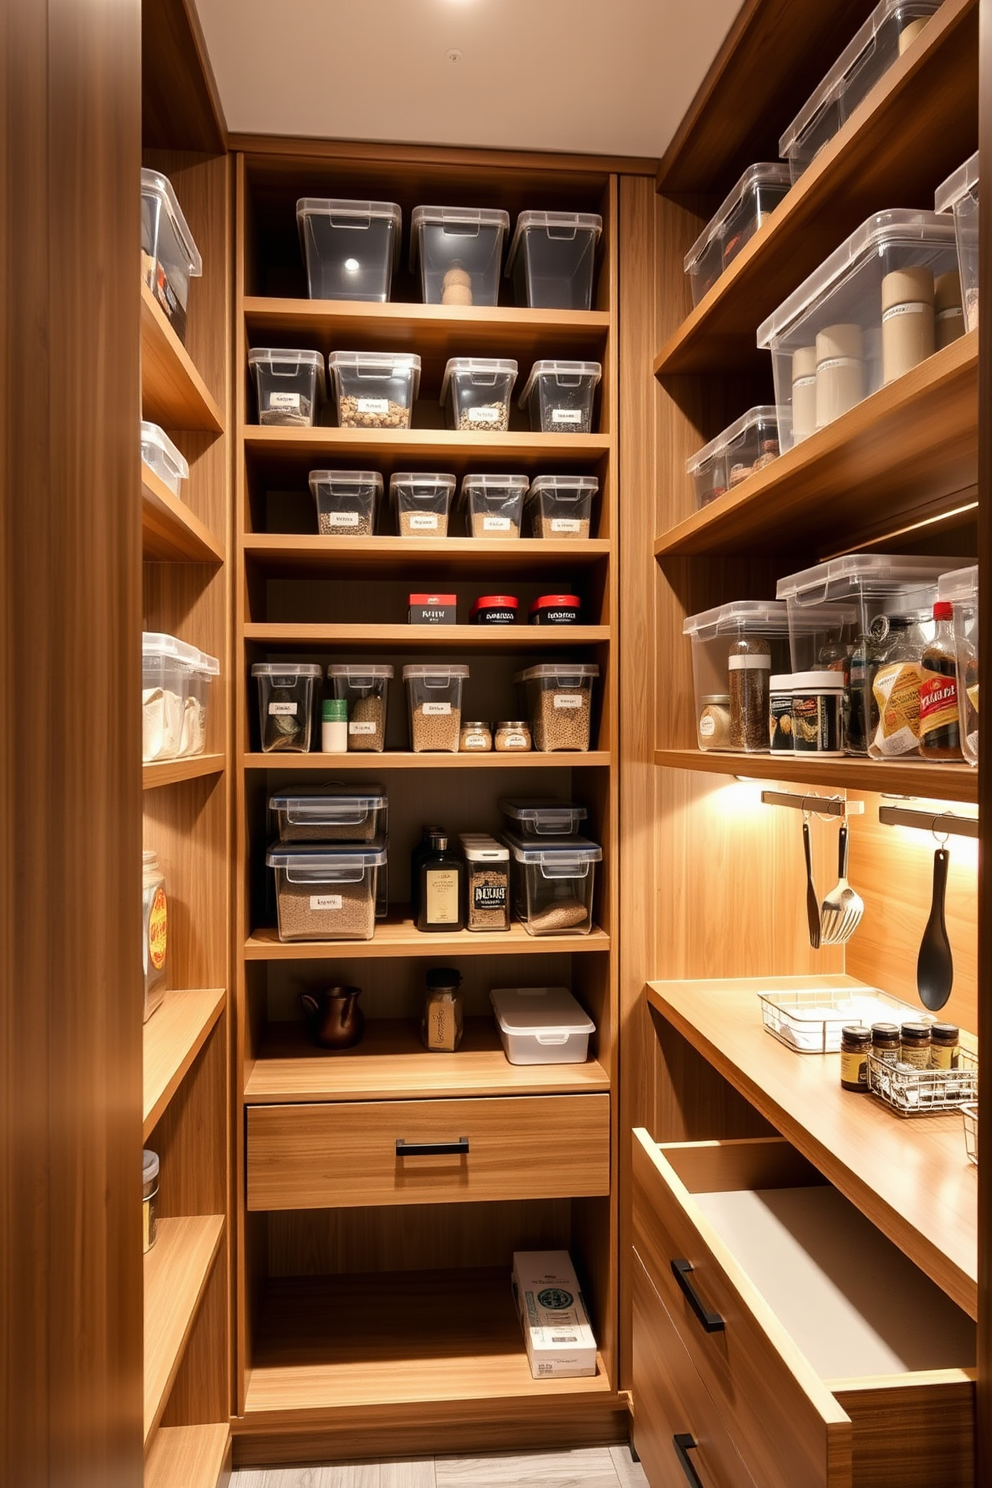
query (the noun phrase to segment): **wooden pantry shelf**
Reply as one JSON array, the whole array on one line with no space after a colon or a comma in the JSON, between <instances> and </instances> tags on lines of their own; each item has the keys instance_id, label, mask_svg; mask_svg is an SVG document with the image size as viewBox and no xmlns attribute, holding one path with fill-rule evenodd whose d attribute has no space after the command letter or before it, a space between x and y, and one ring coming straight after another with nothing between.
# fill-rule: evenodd
<instances>
[{"instance_id":1,"label":"wooden pantry shelf","mask_svg":"<svg viewBox=\"0 0 992 1488\"><path fill-rule=\"evenodd\" d=\"M215 989L174 989L166 992L163 1002L143 1028L143 1140L147 1140L206 1041L224 1008L225 988Z\"/></svg>"},{"instance_id":2,"label":"wooden pantry shelf","mask_svg":"<svg viewBox=\"0 0 992 1488\"><path fill-rule=\"evenodd\" d=\"M493 1017L466 1018L463 1045L453 1056L442 1061L422 1047L419 1023L411 1019L368 1020L362 1042L351 1050L329 1053L313 1048L301 1023L270 1024L266 1027L259 1052L244 1084L247 1104L279 1104L287 1102L393 1100L426 1097L497 1097L502 1095L579 1093L610 1090L609 1075L595 1058L579 1064L513 1065L505 1057Z\"/></svg>"},{"instance_id":3,"label":"wooden pantry shelf","mask_svg":"<svg viewBox=\"0 0 992 1488\"><path fill-rule=\"evenodd\" d=\"M391 905L388 919L377 921L373 940L280 942L275 927L258 927L245 941L245 960L336 960L402 956L437 957L443 954L455 957L532 954L555 954L605 951L610 949L610 936L596 925L587 935L529 935L519 922L512 922L509 932L479 932L425 933L417 931L406 909Z\"/></svg>"},{"instance_id":4,"label":"wooden pantry shelf","mask_svg":"<svg viewBox=\"0 0 992 1488\"><path fill-rule=\"evenodd\" d=\"M422 770L530 768L561 769L608 767L614 762L611 752L603 750L580 752L532 752L449 753L437 752L415 753L409 751L353 752L345 754L307 753L250 753L243 756L243 768L282 772L289 770L353 770L365 773L396 769Z\"/></svg>"},{"instance_id":5,"label":"wooden pantry shelf","mask_svg":"<svg viewBox=\"0 0 992 1488\"><path fill-rule=\"evenodd\" d=\"M226 761L222 754L203 754L197 756L147 763L142 766L142 781L144 790L154 789L197 778L222 773Z\"/></svg>"},{"instance_id":6,"label":"wooden pantry shelf","mask_svg":"<svg viewBox=\"0 0 992 1488\"><path fill-rule=\"evenodd\" d=\"M892 67L827 146L663 348L655 363L656 375L730 371L754 365L766 354L755 346L755 329L840 242L873 212L899 206L932 209L933 188L976 149L978 108L978 0L946 0L916 42Z\"/></svg>"},{"instance_id":7,"label":"wooden pantry shelf","mask_svg":"<svg viewBox=\"0 0 992 1488\"><path fill-rule=\"evenodd\" d=\"M392 430L327 427L292 429L249 424L244 431L245 454L250 460L275 457L284 471L293 461L310 470L318 458L379 461L401 458L405 461L439 460L459 466L507 466L507 462L538 463L555 472L563 465L597 461L611 452L613 442L609 434L548 434L511 431L497 434L479 434L431 429Z\"/></svg>"},{"instance_id":8,"label":"wooden pantry shelf","mask_svg":"<svg viewBox=\"0 0 992 1488\"><path fill-rule=\"evenodd\" d=\"M244 625L245 641L285 646L321 643L341 644L396 645L417 649L447 649L453 646L514 651L594 644L610 640L610 627L601 625L537 626L522 624L508 626L384 624L318 624L251 622Z\"/></svg>"},{"instance_id":9,"label":"wooden pantry shelf","mask_svg":"<svg viewBox=\"0 0 992 1488\"><path fill-rule=\"evenodd\" d=\"M181 499L177 497L153 471L142 465L142 555L145 560L162 561L222 563L225 557L224 545Z\"/></svg>"},{"instance_id":10,"label":"wooden pantry shelf","mask_svg":"<svg viewBox=\"0 0 992 1488\"><path fill-rule=\"evenodd\" d=\"M229 1423L160 1428L154 1436L145 1464L143 1488L217 1488L231 1468L231 1435Z\"/></svg>"},{"instance_id":11,"label":"wooden pantry shelf","mask_svg":"<svg viewBox=\"0 0 992 1488\"><path fill-rule=\"evenodd\" d=\"M497 541L468 538L425 539L390 536L359 538L287 534L246 534L243 541L244 559L270 570L275 569L288 574L313 569L345 568L350 579L394 578L427 571L438 577L460 577L485 573L505 575L507 581L522 576L556 575L595 565L611 553L609 539L562 541L526 538L509 541Z\"/></svg>"},{"instance_id":12,"label":"wooden pantry shelf","mask_svg":"<svg viewBox=\"0 0 992 1488\"><path fill-rule=\"evenodd\" d=\"M141 284L141 355L142 411L145 420L157 423L168 430L199 430L220 433L224 427L222 410L146 284Z\"/></svg>"},{"instance_id":13,"label":"wooden pantry shelf","mask_svg":"<svg viewBox=\"0 0 992 1488\"><path fill-rule=\"evenodd\" d=\"M647 1000L779 1131L972 1318L977 1317L977 1172L967 1158L960 1113L904 1120L868 1096L853 1096L839 1087L837 1055L797 1054L763 1031L758 992L845 988L861 990L864 985L852 977L830 975L781 978L652 982L647 986Z\"/></svg>"},{"instance_id":14,"label":"wooden pantry shelf","mask_svg":"<svg viewBox=\"0 0 992 1488\"><path fill-rule=\"evenodd\" d=\"M221 1215L159 1219L156 1244L144 1256L144 1438L146 1446L162 1415L214 1263L220 1249L225 1221Z\"/></svg>"},{"instance_id":15,"label":"wooden pantry shelf","mask_svg":"<svg viewBox=\"0 0 992 1488\"><path fill-rule=\"evenodd\" d=\"M978 332L971 331L868 399L656 539L655 556L736 553L752 548L771 550L809 540L826 558L887 537L892 541L941 516L975 507L978 445Z\"/></svg>"},{"instance_id":16,"label":"wooden pantry shelf","mask_svg":"<svg viewBox=\"0 0 992 1488\"><path fill-rule=\"evenodd\" d=\"M930 800L978 803L978 770L964 764L930 764L919 759L902 761L876 761L866 758L818 758L812 755L793 757L765 754L731 754L693 749L665 749L655 751L654 761L657 766L735 777L828 787L839 790L909 796Z\"/></svg>"}]
</instances>

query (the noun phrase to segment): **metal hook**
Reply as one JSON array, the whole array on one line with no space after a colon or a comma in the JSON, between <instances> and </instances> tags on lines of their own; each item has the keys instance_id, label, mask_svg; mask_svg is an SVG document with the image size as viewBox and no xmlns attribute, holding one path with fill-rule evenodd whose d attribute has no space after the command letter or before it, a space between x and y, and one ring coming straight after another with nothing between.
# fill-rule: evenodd
<instances>
[{"instance_id":1,"label":"metal hook","mask_svg":"<svg viewBox=\"0 0 992 1488\"><path fill-rule=\"evenodd\" d=\"M945 831L942 835L938 833L936 824L944 817L953 816L953 813L946 811L932 818L931 831L932 835L939 848L943 848L949 840L950 833Z\"/></svg>"}]
</instances>

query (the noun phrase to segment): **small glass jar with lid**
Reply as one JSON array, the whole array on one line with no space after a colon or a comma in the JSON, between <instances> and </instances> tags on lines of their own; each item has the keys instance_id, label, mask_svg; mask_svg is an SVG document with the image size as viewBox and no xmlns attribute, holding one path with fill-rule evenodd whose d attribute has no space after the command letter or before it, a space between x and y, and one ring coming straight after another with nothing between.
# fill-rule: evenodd
<instances>
[{"instance_id":1,"label":"small glass jar with lid","mask_svg":"<svg viewBox=\"0 0 992 1488\"><path fill-rule=\"evenodd\" d=\"M899 1026L893 1023L879 1022L871 1026L871 1053L874 1058L884 1063L893 1064L899 1063L901 1043Z\"/></svg>"},{"instance_id":2,"label":"small glass jar with lid","mask_svg":"<svg viewBox=\"0 0 992 1488\"><path fill-rule=\"evenodd\" d=\"M423 1044L430 1052L454 1052L461 1044L464 1027L463 997L460 991L461 974L453 967L437 967L426 973L426 992L423 1011L421 1031Z\"/></svg>"},{"instance_id":3,"label":"small glass jar with lid","mask_svg":"<svg viewBox=\"0 0 992 1488\"><path fill-rule=\"evenodd\" d=\"M157 1212L160 1162L158 1154L145 1148L142 1155L143 1165L143 1198L142 1203L143 1225L143 1250L146 1254L156 1244Z\"/></svg>"},{"instance_id":4,"label":"small glass jar with lid","mask_svg":"<svg viewBox=\"0 0 992 1488\"><path fill-rule=\"evenodd\" d=\"M901 1025L900 1036L900 1062L918 1069L926 1069L930 1066L931 1044L931 1031L928 1023L908 1022Z\"/></svg>"},{"instance_id":5,"label":"small glass jar with lid","mask_svg":"<svg viewBox=\"0 0 992 1488\"><path fill-rule=\"evenodd\" d=\"M490 752L493 747L493 737L489 721L463 721L460 728L459 743L459 752Z\"/></svg>"},{"instance_id":6,"label":"small glass jar with lid","mask_svg":"<svg viewBox=\"0 0 992 1488\"><path fill-rule=\"evenodd\" d=\"M932 1068L941 1070L958 1069L960 1061L960 1031L958 1026L938 1021L931 1026L930 1064Z\"/></svg>"},{"instance_id":7,"label":"small glass jar with lid","mask_svg":"<svg viewBox=\"0 0 992 1488\"><path fill-rule=\"evenodd\" d=\"M861 1025L847 1025L842 1028L840 1050L840 1082L843 1089L859 1093L868 1092L868 1054L872 1044L872 1029Z\"/></svg>"},{"instance_id":8,"label":"small glass jar with lid","mask_svg":"<svg viewBox=\"0 0 992 1488\"><path fill-rule=\"evenodd\" d=\"M525 720L497 722L495 737L495 751L500 752L526 752L532 749L532 740L529 722Z\"/></svg>"}]
</instances>

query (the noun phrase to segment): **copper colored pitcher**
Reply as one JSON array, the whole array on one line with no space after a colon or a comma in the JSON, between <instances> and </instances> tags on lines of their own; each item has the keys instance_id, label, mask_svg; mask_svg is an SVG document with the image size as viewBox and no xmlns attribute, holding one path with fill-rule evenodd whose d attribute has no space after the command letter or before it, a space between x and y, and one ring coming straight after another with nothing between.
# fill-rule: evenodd
<instances>
[{"instance_id":1,"label":"copper colored pitcher","mask_svg":"<svg viewBox=\"0 0 992 1488\"><path fill-rule=\"evenodd\" d=\"M354 986L332 986L314 994L302 993L299 998L312 1040L321 1047L332 1050L340 1050L352 1047L362 1039L365 1023L364 1014L358 1005L361 989Z\"/></svg>"}]
</instances>

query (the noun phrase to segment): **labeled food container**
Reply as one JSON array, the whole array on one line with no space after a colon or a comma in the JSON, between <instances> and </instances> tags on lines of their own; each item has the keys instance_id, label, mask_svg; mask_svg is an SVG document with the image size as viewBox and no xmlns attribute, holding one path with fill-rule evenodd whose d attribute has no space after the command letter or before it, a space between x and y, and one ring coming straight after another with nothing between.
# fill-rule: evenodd
<instances>
[{"instance_id":1,"label":"labeled food container","mask_svg":"<svg viewBox=\"0 0 992 1488\"><path fill-rule=\"evenodd\" d=\"M780 444L783 451L825 427L879 389L926 359L936 348L935 315L936 283L958 267L953 225L943 215L895 209L870 216L758 329L757 344L772 353L776 405L791 408L791 426L780 426Z\"/></svg>"},{"instance_id":2,"label":"labeled food container","mask_svg":"<svg viewBox=\"0 0 992 1488\"><path fill-rule=\"evenodd\" d=\"M528 210L519 214L508 257L506 275L512 279L517 306L547 309L589 310L592 304L593 282L597 244L602 231L602 217L596 214Z\"/></svg>"},{"instance_id":3,"label":"labeled food container","mask_svg":"<svg viewBox=\"0 0 992 1488\"><path fill-rule=\"evenodd\" d=\"M202 276L202 260L170 181L165 175L150 169L141 169L141 230L142 278L161 307L181 342L186 342L189 279Z\"/></svg>"},{"instance_id":4,"label":"labeled food container","mask_svg":"<svg viewBox=\"0 0 992 1488\"><path fill-rule=\"evenodd\" d=\"M156 1243L157 1233L157 1215L160 1165L159 1156L153 1151L145 1149L142 1154L143 1197L142 1202L143 1251L146 1255Z\"/></svg>"},{"instance_id":5,"label":"labeled food container","mask_svg":"<svg viewBox=\"0 0 992 1488\"><path fill-rule=\"evenodd\" d=\"M338 425L343 428L380 429L410 429L413 405L419 389L421 362L417 354L337 351L328 356L328 367L337 410Z\"/></svg>"},{"instance_id":6,"label":"labeled food container","mask_svg":"<svg viewBox=\"0 0 992 1488\"><path fill-rule=\"evenodd\" d=\"M519 602L515 596L503 595L486 595L474 601L470 611L469 620L471 624L490 625L507 625L515 623L518 617Z\"/></svg>"},{"instance_id":7,"label":"labeled food container","mask_svg":"<svg viewBox=\"0 0 992 1488\"><path fill-rule=\"evenodd\" d=\"M586 935L591 930L596 864L602 860L601 846L579 836L534 840L507 832L503 838L511 853L513 906L515 916L530 935Z\"/></svg>"},{"instance_id":8,"label":"labeled food container","mask_svg":"<svg viewBox=\"0 0 992 1488\"><path fill-rule=\"evenodd\" d=\"M249 351L248 361L255 380L259 425L294 427L311 427L316 423L319 406L325 401L325 381L322 353L313 350L299 349L257 348Z\"/></svg>"},{"instance_id":9,"label":"labeled food container","mask_svg":"<svg viewBox=\"0 0 992 1488\"><path fill-rule=\"evenodd\" d=\"M756 163L746 170L684 258L684 271L689 276L694 306L697 305L790 189L792 178L787 163Z\"/></svg>"},{"instance_id":10,"label":"labeled food container","mask_svg":"<svg viewBox=\"0 0 992 1488\"><path fill-rule=\"evenodd\" d=\"M309 752L311 745L311 732L318 682L322 674L322 666L306 663L261 662L252 664L252 677L257 678L261 748L263 752Z\"/></svg>"},{"instance_id":11,"label":"labeled food container","mask_svg":"<svg viewBox=\"0 0 992 1488\"><path fill-rule=\"evenodd\" d=\"M533 625L570 625L579 623L581 604L578 596L567 594L549 594L538 597L531 603L529 614L529 623Z\"/></svg>"},{"instance_id":12,"label":"labeled food container","mask_svg":"<svg viewBox=\"0 0 992 1488\"><path fill-rule=\"evenodd\" d=\"M844 703L846 692L844 675L840 671L814 670L792 674L791 680L791 734L793 751L797 754L839 755L844 753ZM774 734L771 742L774 749Z\"/></svg>"},{"instance_id":13,"label":"labeled food container","mask_svg":"<svg viewBox=\"0 0 992 1488\"><path fill-rule=\"evenodd\" d=\"M440 396L440 404L446 408L449 427L460 432L491 433L509 430L509 413L512 390L517 377L518 365L514 359L450 358L445 367Z\"/></svg>"},{"instance_id":14,"label":"labeled food container","mask_svg":"<svg viewBox=\"0 0 992 1488\"><path fill-rule=\"evenodd\" d=\"M454 306L496 306L498 302L500 272L504 241L509 229L509 214L499 209L419 206L413 210L411 222L410 269L415 274L419 268L423 303Z\"/></svg>"},{"instance_id":15,"label":"labeled food container","mask_svg":"<svg viewBox=\"0 0 992 1488\"><path fill-rule=\"evenodd\" d=\"M520 407L527 410L532 431L547 433L587 434L593 432L593 413L596 389L601 377L601 364L594 362L581 362L542 360L533 365L519 402Z\"/></svg>"},{"instance_id":16,"label":"labeled food container","mask_svg":"<svg viewBox=\"0 0 992 1488\"><path fill-rule=\"evenodd\" d=\"M310 472L309 482L316 508L319 534L325 535L364 537L374 535L377 506L383 492L383 479L381 473L370 471L347 471L319 470Z\"/></svg>"},{"instance_id":17,"label":"labeled food container","mask_svg":"<svg viewBox=\"0 0 992 1488\"><path fill-rule=\"evenodd\" d=\"M400 207L394 203L305 198L296 203L297 226L307 270L309 298L385 302L389 301L392 276L399 262L402 216Z\"/></svg>"},{"instance_id":18,"label":"labeled food container","mask_svg":"<svg viewBox=\"0 0 992 1488\"><path fill-rule=\"evenodd\" d=\"M282 790L270 796L268 806L274 817L280 842L333 842L368 843L386 834L388 823L388 803L385 788L377 783L334 783L302 790Z\"/></svg>"},{"instance_id":19,"label":"labeled food container","mask_svg":"<svg viewBox=\"0 0 992 1488\"><path fill-rule=\"evenodd\" d=\"M469 534L476 539L505 540L520 538L524 502L529 485L528 476L486 474L482 475L466 475L462 480L460 496L466 510L466 524Z\"/></svg>"},{"instance_id":20,"label":"labeled food container","mask_svg":"<svg viewBox=\"0 0 992 1488\"><path fill-rule=\"evenodd\" d=\"M464 680L469 676L469 667L464 664L410 664L403 667L403 676L408 692L411 748L413 752L458 752L460 735L462 691Z\"/></svg>"},{"instance_id":21,"label":"labeled food container","mask_svg":"<svg viewBox=\"0 0 992 1488\"><path fill-rule=\"evenodd\" d=\"M327 670L327 677L332 686L335 699L347 701L348 750L356 752L384 752L389 684L394 675L393 665L378 663L355 663L351 664L331 664Z\"/></svg>"},{"instance_id":22,"label":"labeled food container","mask_svg":"<svg viewBox=\"0 0 992 1488\"><path fill-rule=\"evenodd\" d=\"M386 848L380 841L362 845L325 846L315 843L282 843L271 845L266 854L266 864L274 870L279 939L284 942L310 940L372 940L374 933L378 876L387 862Z\"/></svg>"},{"instance_id":23,"label":"labeled food container","mask_svg":"<svg viewBox=\"0 0 992 1488\"><path fill-rule=\"evenodd\" d=\"M533 748L529 722L525 720L499 720L496 725L494 736L494 749L498 752L528 752Z\"/></svg>"},{"instance_id":24,"label":"labeled food container","mask_svg":"<svg viewBox=\"0 0 992 1488\"><path fill-rule=\"evenodd\" d=\"M412 624L455 625L457 618L457 595L453 593L438 593L416 592L410 594L408 600L408 622Z\"/></svg>"},{"instance_id":25,"label":"labeled food container","mask_svg":"<svg viewBox=\"0 0 992 1488\"><path fill-rule=\"evenodd\" d=\"M475 932L509 932L510 921L509 849L488 836L460 838L462 851L466 862L466 904L465 921L467 930Z\"/></svg>"},{"instance_id":26,"label":"labeled food container","mask_svg":"<svg viewBox=\"0 0 992 1488\"><path fill-rule=\"evenodd\" d=\"M490 752L493 746L493 738L491 726L488 720L463 720L461 725L459 741L459 753Z\"/></svg>"},{"instance_id":27,"label":"labeled food container","mask_svg":"<svg viewBox=\"0 0 992 1488\"><path fill-rule=\"evenodd\" d=\"M168 634L144 632L142 636L142 763L149 763L176 758L180 754L189 672L185 659L185 646Z\"/></svg>"},{"instance_id":28,"label":"labeled food container","mask_svg":"<svg viewBox=\"0 0 992 1488\"><path fill-rule=\"evenodd\" d=\"M953 283L949 284L946 303L937 307L938 347L947 344L965 329L974 330L978 325L979 299L979 151L947 178L935 194L935 212L940 213L953 212L960 277L957 305L953 303Z\"/></svg>"},{"instance_id":29,"label":"labeled food container","mask_svg":"<svg viewBox=\"0 0 992 1488\"><path fill-rule=\"evenodd\" d=\"M979 571L976 565L940 575L938 582L937 598L952 603L954 629L957 652L957 693L962 753L969 764L977 765L979 736L979 684L978 667L979 645Z\"/></svg>"},{"instance_id":30,"label":"labeled food container","mask_svg":"<svg viewBox=\"0 0 992 1488\"><path fill-rule=\"evenodd\" d=\"M450 474L401 472L394 474L390 481L390 498L395 510L398 533L405 537L446 537L448 532L449 515L456 484L456 477Z\"/></svg>"},{"instance_id":31,"label":"labeled food container","mask_svg":"<svg viewBox=\"0 0 992 1488\"><path fill-rule=\"evenodd\" d=\"M183 716L179 753L180 757L195 756L204 753L207 739L210 698L213 679L219 675L219 659L189 646L187 660L187 688Z\"/></svg>"},{"instance_id":32,"label":"labeled food container","mask_svg":"<svg viewBox=\"0 0 992 1488\"><path fill-rule=\"evenodd\" d=\"M779 143L779 155L789 162L792 180L796 181L916 37L932 14L939 8L940 0L883 0L871 14L781 137Z\"/></svg>"},{"instance_id":33,"label":"labeled food container","mask_svg":"<svg viewBox=\"0 0 992 1488\"><path fill-rule=\"evenodd\" d=\"M177 498L181 498L181 484L190 477L188 463L163 429L154 423L142 422L140 428L140 449L142 462L158 477Z\"/></svg>"},{"instance_id":34,"label":"labeled food container","mask_svg":"<svg viewBox=\"0 0 992 1488\"><path fill-rule=\"evenodd\" d=\"M155 850L145 850L142 854L144 1004L143 1021L147 1022L164 998L166 988L168 935L168 905L166 879Z\"/></svg>"},{"instance_id":35,"label":"labeled food container","mask_svg":"<svg viewBox=\"0 0 992 1488\"><path fill-rule=\"evenodd\" d=\"M768 752L770 747L770 678L789 669L789 630L787 605L780 601L735 601L688 617L684 620L683 633L691 638L698 746L702 750L726 749L737 752Z\"/></svg>"},{"instance_id":36,"label":"labeled food container","mask_svg":"<svg viewBox=\"0 0 992 1488\"><path fill-rule=\"evenodd\" d=\"M774 461L780 453L779 423L791 419L791 409L779 409L774 406L758 406L749 410L687 460L686 471L693 481L697 507L702 508Z\"/></svg>"},{"instance_id":37,"label":"labeled food container","mask_svg":"<svg viewBox=\"0 0 992 1488\"><path fill-rule=\"evenodd\" d=\"M563 837L576 833L587 818L587 808L571 802L554 798L521 799L502 798L499 802L499 809L511 824L511 830L523 838L550 837Z\"/></svg>"},{"instance_id":38,"label":"labeled food container","mask_svg":"<svg viewBox=\"0 0 992 1488\"><path fill-rule=\"evenodd\" d=\"M595 1025L569 991L563 987L492 988L490 996L504 1051L509 1063L526 1065L543 1064L583 1063L587 1060L589 1036L595 1032Z\"/></svg>"},{"instance_id":39,"label":"labeled food container","mask_svg":"<svg viewBox=\"0 0 992 1488\"><path fill-rule=\"evenodd\" d=\"M535 478L529 488L527 503L533 536L538 539L561 540L583 540L590 537L592 502L599 489L599 479L589 476L543 475Z\"/></svg>"},{"instance_id":40,"label":"labeled food container","mask_svg":"<svg viewBox=\"0 0 992 1488\"><path fill-rule=\"evenodd\" d=\"M599 665L558 662L536 665L516 674L514 680L524 686L535 749L541 752L575 751L584 752L590 749L593 684L599 673Z\"/></svg>"}]
</instances>

